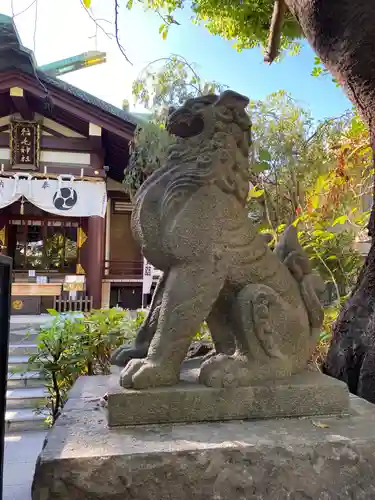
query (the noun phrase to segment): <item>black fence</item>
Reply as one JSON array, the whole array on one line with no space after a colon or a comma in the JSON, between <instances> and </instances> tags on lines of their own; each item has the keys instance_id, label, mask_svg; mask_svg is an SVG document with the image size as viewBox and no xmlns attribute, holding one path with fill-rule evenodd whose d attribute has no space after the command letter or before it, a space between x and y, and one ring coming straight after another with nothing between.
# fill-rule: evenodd
<instances>
[{"instance_id":1,"label":"black fence","mask_svg":"<svg viewBox=\"0 0 375 500\"><path fill-rule=\"evenodd\" d=\"M6 405L7 377L8 371L8 358L10 322L11 293L12 259L8 257L0 255L0 414L0 476L0 499L3 499L3 482L5 437L5 433L6 421L5 423Z\"/></svg>"}]
</instances>

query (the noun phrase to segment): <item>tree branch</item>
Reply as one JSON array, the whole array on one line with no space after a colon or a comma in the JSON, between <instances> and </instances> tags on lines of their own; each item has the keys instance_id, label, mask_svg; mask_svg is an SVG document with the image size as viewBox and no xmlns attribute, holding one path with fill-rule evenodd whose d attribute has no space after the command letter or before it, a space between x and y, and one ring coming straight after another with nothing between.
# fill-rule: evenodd
<instances>
[{"instance_id":1,"label":"tree branch","mask_svg":"<svg viewBox=\"0 0 375 500\"><path fill-rule=\"evenodd\" d=\"M115 10L115 37L117 45L120 51L125 58L128 63L132 64L127 55L124 48L121 43L119 37L118 17L119 15L119 5L118 0L115 0L114 4Z\"/></svg>"},{"instance_id":2,"label":"tree branch","mask_svg":"<svg viewBox=\"0 0 375 500\"><path fill-rule=\"evenodd\" d=\"M12 13L12 17L13 19L16 17L21 15L30 9L37 1L38 0L33 0L26 8L21 11L17 13L14 13L14 7L13 0L12 1L11 5Z\"/></svg>"},{"instance_id":3,"label":"tree branch","mask_svg":"<svg viewBox=\"0 0 375 500\"><path fill-rule=\"evenodd\" d=\"M280 43L281 30L283 24L284 16L286 9L285 0L275 0L274 8L270 28L270 32L268 46L264 58L264 62L271 64L275 60L279 53Z\"/></svg>"},{"instance_id":4,"label":"tree branch","mask_svg":"<svg viewBox=\"0 0 375 500\"><path fill-rule=\"evenodd\" d=\"M181 25L180 23L171 16L169 15L166 17L161 14L159 10L156 10L156 12L162 20L163 22L169 26L170 26L173 24L177 25Z\"/></svg>"},{"instance_id":5,"label":"tree branch","mask_svg":"<svg viewBox=\"0 0 375 500\"><path fill-rule=\"evenodd\" d=\"M36 52L36 36L37 32L38 14L38 0L36 0L35 3L35 16L34 23L33 42L33 47L34 55Z\"/></svg>"},{"instance_id":6,"label":"tree branch","mask_svg":"<svg viewBox=\"0 0 375 500\"><path fill-rule=\"evenodd\" d=\"M80 0L80 4L89 17L94 23L97 29L99 29L105 36L111 40L115 39L117 45L120 51L125 58L127 62L132 65L132 63L129 59L126 53L124 48L121 43L119 38L118 19L118 10L119 6L118 4L118 0L115 0L115 34L106 31L104 27L99 23L99 19L96 19L90 10L86 8L82 0ZM109 20L101 19L103 21L111 24Z\"/></svg>"}]
</instances>

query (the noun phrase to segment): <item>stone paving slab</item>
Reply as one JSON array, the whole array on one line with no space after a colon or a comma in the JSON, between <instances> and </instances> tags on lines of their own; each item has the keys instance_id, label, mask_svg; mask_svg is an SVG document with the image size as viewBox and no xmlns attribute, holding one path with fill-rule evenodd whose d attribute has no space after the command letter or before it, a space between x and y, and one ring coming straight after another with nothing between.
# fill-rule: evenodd
<instances>
[{"instance_id":1,"label":"stone paving slab","mask_svg":"<svg viewBox=\"0 0 375 500\"><path fill-rule=\"evenodd\" d=\"M5 436L5 458L4 473L3 500L31 500L31 489L35 468L37 458L42 449L46 436L46 431L38 431L34 432L29 431L21 433L12 433Z\"/></svg>"}]
</instances>

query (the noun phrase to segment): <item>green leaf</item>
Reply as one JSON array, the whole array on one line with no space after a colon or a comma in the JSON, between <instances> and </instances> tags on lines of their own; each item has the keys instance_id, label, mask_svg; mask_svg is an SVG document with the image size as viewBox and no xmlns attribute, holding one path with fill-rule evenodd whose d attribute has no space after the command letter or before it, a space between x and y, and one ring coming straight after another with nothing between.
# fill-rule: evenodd
<instances>
[{"instance_id":1,"label":"green leaf","mask_svg":"<svg viewBox=\"0 0 375 500\"><path fill-rule=\"evenodd\" d=\"M53 316L59 316L59 313L54 309L47 309L48 314L52 315Z\"/></svg>"},{"instance_id":2,"label":"green leaf","mask_svg":"<svg viewBox=\"0 0 375 500\"><path fill-rule=\"evenodd\" d=\"M84 5L87 9L89 9L91 5L91 0L82 0Z\"/></svg>"},{"instance_id":3,"label":"green leaf","mask_svg":"<svg viewBox=\"0 0 375 500\"><path fill-rule=\"evenodd\" d=\"M335 238L335 234L331 232L326 232L322 238L322 241L327 241L331 240Z\"/></svg>"},{"instance_id":4,"label":"green leaf","mask_svg":"<svg viewBox=\"0 0 375 500\"><path fill-rule=\"evenodd\" d=\"M337 225L337 224L341 225L345 224L345 223L348 219L347 215L343 215L335 219L332 225L333 227Z\"/></svg>"},{"instance_id":5,"label":"green leaf","mask_svg":"<svg viewBox=\"0 0 375 500\"><path fill-rule=\"evenodd\" d=\"M166 40L166 39L168 35L168 30L166 27L162 33L162 39L165 40Z\"/></svg>"},{"instance_id":6,"label":"green leaf","mask_svg":"<svg viewBox=\"0 0 375 500\"><path fill-rule=\"evenodd\" d=\"M263 161L264 162L255 162L252 167L252 170L256 173L260 173L268 169L269 168L269 164L267 162Z\"/></svg>"},{"instance_id":7,"label":"green leaf","mask_svg":"<svg viewBox=\"0 0 375 500\"><path fill-rule=\"evenodd\" d=\"M276 229L277 233L282 233L286 228L288 226L284 223L282 224L280 224Z\"/></svg>"},{"instance_id":8,"label":"green leaf","mask_svg":"<svg viewBox=\"0 0 375 500\"><path fill-rule=\"evenodd\" d=\"M259 153L259 157L261 161L267 162L271 160L272 157L269 151L264 149L260 149Z\"/></svg>"},{"instance_id":9,"label":"green leaf","mask_svg":"<svg viewBox=\"0 0 375 500\"><path fill-rule=\"evenodd\" d=\"M165 30L166 26L165 24L161 24L159 28L159 34L160 34Z\"/></svg>"},{"instance_id":10,"label":"green leaf","mask_svg":"<svg viewBox=\"0 0 375 500\"><path fill-rule=\"evenodd\" d=\"M314 77L318 77L320 74L321 76L322 70L323 72L322 68L316 67L314 67L311 73L312 76Z\"/></svg>"},{"instance_id":11,"label":"green leaf","mask_svg":"<svg viewBox=\"0 0 375 500\"><path fill-rule=\"evenodd\" d=\"M316 210L318 208L319 204L319 195L315 195L311 197L311 205L314 210Z\"/></svg>"}]
</instances>

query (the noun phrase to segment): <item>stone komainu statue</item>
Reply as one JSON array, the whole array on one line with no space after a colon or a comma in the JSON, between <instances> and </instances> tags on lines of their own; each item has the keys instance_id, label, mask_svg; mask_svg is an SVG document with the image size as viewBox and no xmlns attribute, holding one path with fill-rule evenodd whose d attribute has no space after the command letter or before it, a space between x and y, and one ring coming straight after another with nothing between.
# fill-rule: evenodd
<instances>
[{"instance_id":1,"label":"stone komainu statue","mask_svg":"<svg viewBox=\"0 0 375 500\"><path fill-rule=\"evenodd\" d=\"M166 163L149 177L136 194L132 219L132 230L147 260L164 272L154 295L150 313L138 334L134 350L127 351L122 348L113 358L127 363L121 374L122 387L138 389L178 383L181 366L193 338L203 321L207 319L217 354L202 362L199 382L214 387L243 386L267 379L285 377L304 369L314 348L323 317L319 296L324 286L319 277L313 274L307 257L298 242L295 227L288 228L273 253L252 225L245 207L248 193L248 152L250 140L250 121L245 110L249 99L232 91L226 91L221 96L211 95L189 100L169 116L168 130L177 137L177 142L170 149Z\"/></svg>"}]
</instances>

